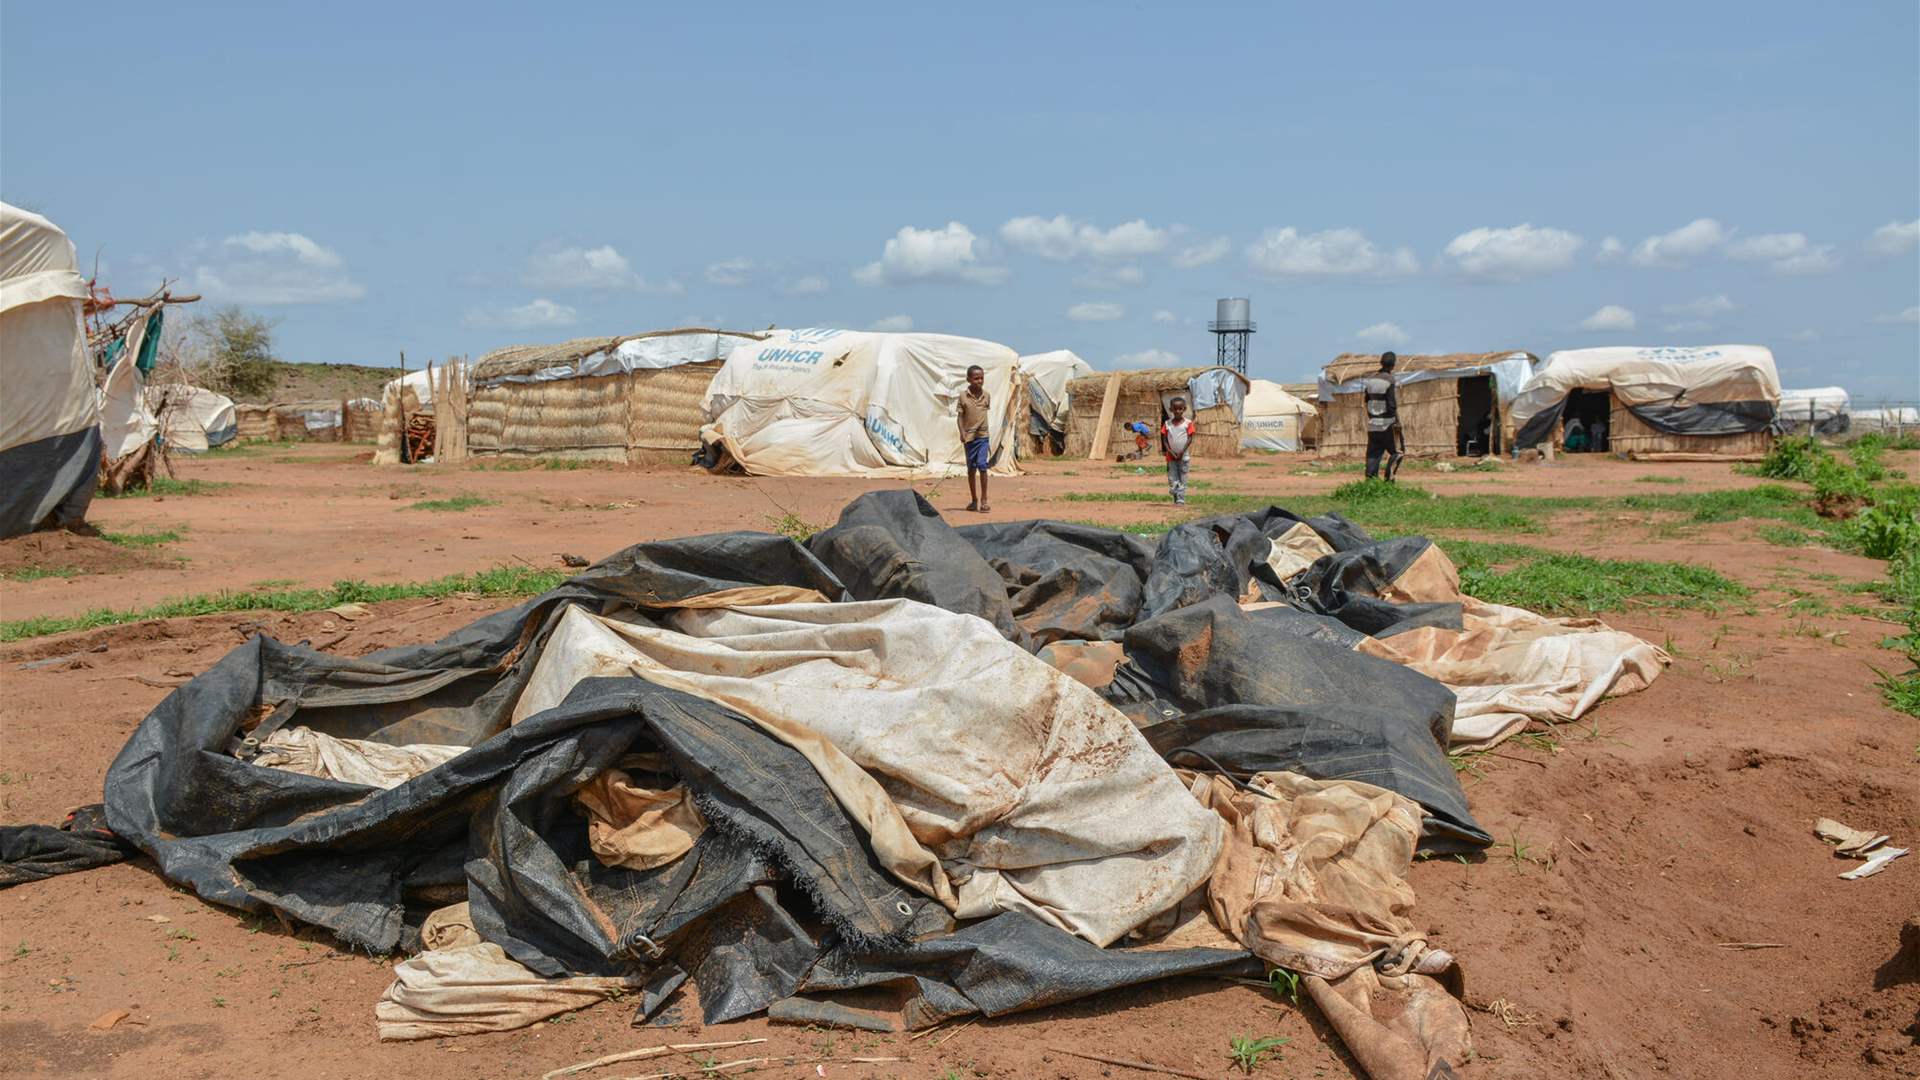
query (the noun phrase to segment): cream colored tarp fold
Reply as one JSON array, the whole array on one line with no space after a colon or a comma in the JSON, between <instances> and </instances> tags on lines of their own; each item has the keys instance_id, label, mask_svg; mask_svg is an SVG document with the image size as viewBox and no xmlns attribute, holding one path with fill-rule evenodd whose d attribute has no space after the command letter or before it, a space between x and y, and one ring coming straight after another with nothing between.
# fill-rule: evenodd
<instances>
[{"instance_id":1,"label":"cream colored tarp fold","mask_svg":"<svg viewBox=\"0 0 1920 1080\"><path fill-rule=\"evenodd\" d=\"M1069 403L1065 385L1071 380L1095 374L1093 367L1071 350L1056 350L1050 352L1021 356L1018 361L1019 375L1026 380L1030 411L1038 414L1055 429L1064 430L1069 416Z\"/></svg>"},{"instance_id":2,"label":"cream colored tarp fold","mask_svg":"<svg viewBox=\"0 0 1920 1080\"><path fill-rule=\"evenodd\" d=\"M87 297L86 282L78 273L75 248L64 232L42 216L0 202L0 451L92 427L99 419L92 364L86 352L81 302Z\"/></svg>"},{"instance_id":3,"label":"cream colored tarp fold","mask_svg":"<svg viewBox=\"0 0 1920 1080\"><path fill-rule=\"evenodd\" d=\"M582 678L630 673L734 709L807 756L847 811L867 829L878 859L894 874L967 918L1020 909L1104 947L1205 881L1222 841L1220 820L1199 806L1126 718L1091 691L1004 639L985 620L906 600L679 611L666 616L672 630L625 623L570 608L555 629L512 716L516 722L559 703Z\"/></svg>"},{"instance_id":4,"label":"cream colored tarp fold","mask_svg":"<svg viewBox=\"0 0 1920 1080\"><path fill-rule=\"evenodd\" d=\"M932 334L887 334L828 329L775 331L767 340L735 348L711 383L703 403L707 422L700 435L705 444L719 443L750 475L935 477L964 475L965 459L957 425L957 403L969 365L982 366L991 403L989 424L996 455L995 475L1014 475L1015 434L1025 419L1014 411L1017 355L1005 346L969 338Z\"/></svg>"},{"instance_id":5,"label":"cream colored tarp fold","mask_svg":"<svg viewBox=\"0 0 1920 1080\"><path fill-rule=\"evenodd\" d=\"M338 738L300 725L277 730L262 742L253 764L307 775L390 790L468 751L466 746L431 744L392 745L364 740Z\"/></svg>"}]
</instances>

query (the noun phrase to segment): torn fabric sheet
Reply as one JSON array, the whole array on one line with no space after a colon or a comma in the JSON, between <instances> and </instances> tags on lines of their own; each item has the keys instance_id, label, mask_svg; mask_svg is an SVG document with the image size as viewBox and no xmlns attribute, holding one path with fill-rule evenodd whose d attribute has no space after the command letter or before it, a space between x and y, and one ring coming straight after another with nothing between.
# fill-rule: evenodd
<instances>
[{"instance_id":1,"label":"torn fabric sheet","mask_svg":"<svg viewBox=\"0 0 1920 1080\"><path fill-rule=\"evenodd\" d=\"M620 769L607 769L574 794L574 799L588 816L589 847L604 866L646 871L673 862L688 852L706 826L684 784L662 790L637 786L628 773Z\"/></svg>"},{"instance_id":2,"label":"torn fabric sheet","mask_svg":"<svg viewBox=\"0 0 1920 1080\"><path fill-rule=\"evenodd\" d=\"M1188 797L1177 778L1128 721L1091 691L1004 639L985 621L907 600L674 612L666 629L606 619L574 607L562 616L514 712L517 719L555 706L584 677L630 672L738 711L810 758L849 813L867 827L877 853L890 870L967 918L1020 909L1103 946L1192 891L1210 872L1223 835L1219 820Z\"/></svg>"},{"instance_id":3,"label":"torn fabric sheet","mask_svg":"<svg viewBox=\"0 0 1920 1080\"><path fill-rule=\"evenodd\" d=\"M261 743L253 764L310 776L390 790L466 752L470 747L433 744L392 745L367 740L339 738L300 725L277 730Z\"/></svg>"}]
</instances>

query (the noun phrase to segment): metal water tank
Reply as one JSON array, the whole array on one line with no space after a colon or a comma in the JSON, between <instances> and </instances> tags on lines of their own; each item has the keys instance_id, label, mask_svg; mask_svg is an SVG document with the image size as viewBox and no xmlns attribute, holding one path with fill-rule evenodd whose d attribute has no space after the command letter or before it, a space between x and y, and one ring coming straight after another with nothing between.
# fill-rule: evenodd
<instances>
[{"instance_id":1,"label":"metal water tank","mask_svg":"<svg viewBox=\"0 0 1920 1080\"><path fill-rule=\"evenodd\" d=\"M1246 298L1220 298L1216 304L1216 320L1210 329L1227 332L1248 330L1252 328L1250 313L1250 301Z\"/></svg>"}]
</instances>

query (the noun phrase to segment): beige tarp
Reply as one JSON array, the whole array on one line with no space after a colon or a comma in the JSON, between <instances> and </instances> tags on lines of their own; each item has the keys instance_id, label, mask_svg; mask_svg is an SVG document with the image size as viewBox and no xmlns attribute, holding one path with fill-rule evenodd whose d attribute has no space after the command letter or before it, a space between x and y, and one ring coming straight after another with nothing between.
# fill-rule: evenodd
<instances>
[{"instance_id":1,"label":"beige tarp","mask_svg":"<svg viewBox=\"0 0 1920 1080\"><path fill-rule=\"evenodd\" d=\"M1745 401L1779 402L1781 388L1772 353L1764 347L1745 344L1696 347L1612 347L1554 352L1524 385L1509 409L1514 428L1521 428L1537 413L1564 399L1574 389L1610 391L1623 406L1634 406Z\"/></svg>"},{"instance_id":2,"label":"beige tarp","mask_svg":"<svg viewBox=\"0 0 1920 1080\"><path fill-rule=\"evenodd\" d=\"M162 386L149 385L146 390L147 406L158 421L163 436L174 449L192 452L202 452L233 438L237 427L235 403L226 396L204 388L181 384L170 384Z\"/></svg>"},{"instance_id":3,"label":"beige tarp","mask_svg":"<svg viewBox=\"0 0 1920 1080\"><path fill-rule=\"evenodd\" d=\"M574 799L588 816L589 847L602 865L638 870L652 869L674 861L689 851L706 826L684 784L662 790L638 786L625 770L608 768L575 792Z\"/></svg>"},{"instance_id":4,"label":"beige tarp","mask_svg":"<svg viewBox=\"0 0 1920 1080\"><path fill-rule=\"evenodd\" d=\"M394 788L469 750L467 746L428 744L392 745L364 740L338 738L301 725L277 730L261 743L253 764L311 776L387 789Z\"/></svg>"},{"instance_id":5,"label":"beige tarp","mask_svg":"<svg viewBox=\"0 0 1920 1080\"><path fill-rule=\"evenodd\" d=\"M1038 413L1054 428L1064 430L1068 423L1069 404L1066 386L1070 380L1096 374L1092 366L1070 350L1057 350L1044 353L1021 356L1018 361L1018 373L1026 381L1030 411Z\"/></svg>"},{"instance_id":6,"label":"beige tarp","mask_svg":"<svg viewBox=\"0 0 1920 1080\"><path fill-rule=\"evenodd\" d=\"M1126 718L1091 691L1004 639L985 620L906 600L677 611L665 617L671 630L624 623L570 607L556 627L513 714L516 721L557 704L583 678L632 673L734 709L806 755L850 814L866 828L878 859L895 875L967 918L1020 909L1104 947L1205 881L1221 844L1220 820L1199 806Z\"/></svg>"},{"instance_id":7,"label":"beige tarp","mask_svg":"<svg viewBox=\"0 0 1920 1080\"><path fill-rule=\"evenodd\" d=\"M86 282L77 271L75 248L64 232L42 216L0 202L0 451L89 428L99 421L92 363L87 355L81 302L88 296Z\"/></svg>"},{"instance_id":8,"label":"beige tarp","mask_svg":"<svg viewBox=\"0 0 1920 1080\"><path fill-rule=\"evenodd\" d=\"M701 433L703 443L719 443L749 474L791 476L939 477L965 475L965 459L957 425L957 403L969 365L982 366L991 403L989 426L997 457L994 474L1014 475L1015 439L1026 418L1014 410L1017 357L1011 348L989 342L947 335L866 333L832 329L777 330L767 340L736 348L713 378L703 405L708 422Z\"/></svg>"},{"instance_id":9,"label":"beige tarp","mask_svg":"<svg viewBox=\"0 0 1920 1080\"><path fill-rule=\"evenodd\" d=\"M559 1014L583 1008L641 986L644 978L580 976L553 979L543 978L505 954L499 946L484 941L473 928L468 904L463 903L431 913L422 928L422 940L429 950L394 966L394 979L374 1008L380 1039L388 1042L515 1030Z\"/></svg>"},{"instance_id":10,"label":"beige tarp","mask_svg":"<svg viewBox=\"0 0 1920 1080\"><path fill-rule=\"evenodd\" d=\"M109 459L117 461L151 441L158 429L158 420L148 406L146 395L146 378L139 370L135 361L149 323L149 319L141 319L127 335L127 346L120 351L99 392L99 406L103 445Z\"/></svg>"}]
</instances>

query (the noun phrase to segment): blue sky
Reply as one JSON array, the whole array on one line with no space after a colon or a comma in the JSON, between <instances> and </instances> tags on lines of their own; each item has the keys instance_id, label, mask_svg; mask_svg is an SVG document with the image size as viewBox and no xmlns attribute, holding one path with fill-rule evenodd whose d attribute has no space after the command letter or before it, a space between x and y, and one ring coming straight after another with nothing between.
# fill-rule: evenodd
<instances>
[{"instance_id":1,"label":"blue sky","mask_svg":"<svg viewBox=\"0 0 1920 1080\"><path fill-rule=\"evenodd\" d=\"M1213 298L1252 297L1254 375L1301 380L1337 353L1744 342L1771 346L1787 385L1843 383L1860 399L1920 396L1920 6L1905 1L1840 4L1198 6L572 5L542 12L472 4L91 6L7 4L0 11L0 196L52 216L119 295L142 294L165 276L275 318L287 359L392 364L538 341L686 324L900 326L994 338L1025 352L1071 347L1099 367L1210 358Z\"/></svg>"}]
</instances>

